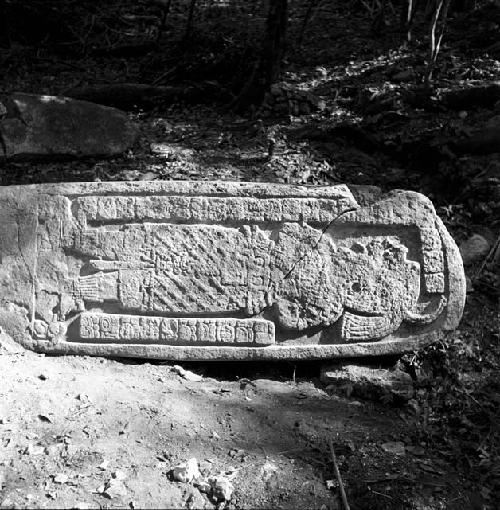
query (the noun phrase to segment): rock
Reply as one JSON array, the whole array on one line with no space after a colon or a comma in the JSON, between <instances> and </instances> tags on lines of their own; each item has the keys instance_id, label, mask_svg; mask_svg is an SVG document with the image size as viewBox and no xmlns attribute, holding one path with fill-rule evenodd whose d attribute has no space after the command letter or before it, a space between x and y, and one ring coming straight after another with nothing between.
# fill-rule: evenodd
<instances>
[{"instance_id":1,"label":"rock","mask_svg":"<svg viewBox=\"0 0 500 510\"><path fill-rule=\"evenodd\" d=\"M0 152L6 159L27 160L90 157L111 157L122 153L134 144L137 134L137 129L129 120L126 114L118 110L87 102L56 96L48 96L18 93L0 97L0 104L4 113L0 117L0 132L3 142L3 148Z\"/></svg>"},{"instance_id":2,"label":"rock","mask_svg":"<svg viewBox=\"0 0 500 510\"><path fill-rule=\"evenodd\" d=\"M127 496L128 492L127 489L121 480L114 478L112 478L97 490L97 492L110 499L117 498L121 498Z\"/></svg>"},{"instance_id":3,"label":"rock","mask_svg":"<svg viewBox=\"0 0 500 510\"><path fill-rule=\"evenodd\" d=\"M254 183L157 181L58 184L0 187L0 328L19 344L44 353L137 357L180 360L317 359L385 355L415 350L455 328L461 316L465 297L465 280L459 252L428 199L415 192L395 191L383 195L377 188L345 185L314 187ZM193 381L202 379L177 365L174 370Z\"/></svg>"},{"instance_id":4,"label":"rock","mask_svg":"<svg viewBox=\"0 0 500 510\"><path fill-rule=\"evenodd\" d=\"M327 109L327 104L325 100L321 98L315 98L314 103L313 103L316 109L321 112Z\"/></svg>"},{"instance_id":5,"label":"rock","mask_svg":"<svg viewBox=\"0 0 500 510\"><path fill-rule=\"evenodd\" d=\"M199 381L203 380L203 377L193 372L189 371L178 365L174 365L173 367L173 371L177 373L182 377L187 380L195 382L199 382Z\"/></svg>"},{"instance_id":6,"label":"rock","mask_svg":"<svg viewBox=\"0 0 500 510\"><path fill-rule=\"evenodd\" d=\"M5 354L11 354L9 355L20 354L26 351L22 348L22 346L15 342L10 336L3 333L0 328L0 354L4 355Z\"/></svg>"},{"instance_id":7,"label":"rock","mask_svg":"<svg viewBox=\"0 0 500 510\"><path fill-rule=\"evenodd\" d=\"M195 479L201 476L196 458L192 458L185 462L184 462L173 468L172 472L172 476L174 480L182 482L191 482Z\"/></svg>"},{"instance_id":8,"label":"rock","mask_svg":"<svg viewBox=\"0 0 500 510\"><path fill-rule=\"evenodd\" d=\"M481 260L488 254L491 247L490 243L482 236L478 234L474 234L466 240L460 244L459 248L462 258L464 265L469 265Z\"/></svg>"},{"instance_id":9,"label":"rock","mask_svg":"<svg viewBox=\"0 0 500 510\"><path fill-rule=\"evenodd\" d=\"M390 396L399 400L408 400L412 398L414 393L413 382L410 375L398 369L383 369L360 365L348 364L328 366L322 367L320 379L326 385L328 390L339 392L345 395L368 399L377 400L385 396Z\"/></svg>"},{"instance_id":10,"label":"rock","mask_svg":"<svg viewBox=\"0 0 500 510\"><path fill-rule=\"evenodd\" d=\"M25 455L29 455L36 456L44 454L45 449L43 446L39 445L34 445L30 444L24 451Z\"/></svg>"},{"instance_id":11,"label":"rock","mask_svg":"<svg viewBox=\"0 0 500 510\"><path fill-rule=\"evenodd\" d=\"M54 476L54 482L60 484L64 484L68 482L69 478L66 474L62 473L60 473Z\"/></svg>"},{"instance_id":12,"label":"rock","mask_svg":"<svg viewBox=\"0 0 500 510\"><path fill-rule=\"evenodd\" d=\"M212 487L209 482L208 482L204 480L200 480L195 483L195 485L198 489L199 491L203 493L208 494L211 492Z\"/></svg>"},{"instance_id":13,"label":"rock","mask_svg":"<svg viewBox=\"0 0 500 510\"><path fill-rule=\"evenodd\" d=\"M405 447L404 443L400 442L386 442L381 445L382 448L385 452L390 453L396 455L404 455L405 453Z\"/></svg>"},{"instance_id":14,"label":"rock","mask_svg":"<svg viewBox=\"0 0 500 510\"><path fill-rule=\"evenodd\" d=\"M101 470L104 471L108 468L109 464L109 460L106 460L106 459L97 467Z\"/></svg>"},{"instance_id":15,"label":"rock","mask_svg":"<svg viewBox=\"0 0 500 510\"><path fill-rule=\"evenodd\" d=\"M278 466L270 461L266 461L264 465L262 466L261 470L261 474L264 481L266 481L270 479L273 475L275 475L278 470Z\"/></svg>"},{"instance_id":16,"label":"rock","mask_svg":"<svg viewBox=\"0 0 500 510\"><path fill-rule=\"evenodd\" d=\"M113 479L119 480L120 481L125 480L127 476L125 472L121 470L117 470L111 473Z\"/></svg>"},{"instance_id":17,"label":"rock","mask_svg":"<svg viewBox=\"0 0 500 510\"><path fill-rule=\"evenodd\" d=\"M393 75L392 78L395 82L402 82L409 81L413 79L415 75L413 70L411 69L407 69L399 72Z\"/></svg>"},{"instance_id":18,"label":"rock","mask_svg":"<svg viewBox=\"0 0 500 510\"><path fill-rule=\"evenodd\" d=\"M231 481L227 477L220 475L208 479L212 487L212 494L214 498L218 501L230 501L231 498L234 491L234 487Z\"/></svg>"}]
</instances>

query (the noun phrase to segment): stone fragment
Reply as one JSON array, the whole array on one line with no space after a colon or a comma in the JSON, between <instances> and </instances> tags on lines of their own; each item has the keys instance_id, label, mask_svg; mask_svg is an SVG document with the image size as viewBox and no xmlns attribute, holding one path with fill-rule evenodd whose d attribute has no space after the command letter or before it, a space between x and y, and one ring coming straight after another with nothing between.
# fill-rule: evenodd
<instances>
[{"instance_id":1,"label":"stone fragment","mask_svg":"<svg viewBox=\"0 0 500 510\"><path fill-rule=\"evenodd\" d=\"M400 442L386 442L381 445L382 448L385 452L390 453L396 455L404 455L405 453L405 447L404 443Z\"/></svg>"},{"instance_id":2,"label":"stone fragment","mask_svg":"<svg viewBox=\"0 0 500 510\"><path fill-rule=\"evenodd\" d=\"M489 252L491 246L488 240L482 236L478 234L474 234L466 240L460 244L459 250L462 257L463 262L466 266L478 261L486 256Z\"/></svg>"},{"instance_id":3,"label":"stone fragment","mask_svg":"<svg viewBox=\"0 0 500 510\"><path fill-rule=\"evenodd\" d=\"M25 160L88 157L109 157L122 153L133 145L137 135L137 129L128 119L126 114L116 109L82 101L56 96L48 96L18 93L0 97L0 123L0 155L8 159L21 159Z\"/></svg>"},{"instance_id":4,"label":"stone fragment","mask_svg":"<svg viewBox=\"0 0 500 510\"><path fill-rule=\"evenodd\" d=\"M24 450L25 455L30 455L35 456L44 454L45 449L43 446L39 445L35 445L29 444L25 451Z\"/></svg>"},{"instance_id":5,"label":"stone fragment","mask_svg":"<svg viewBox=\"0 0 500 510\"><path fill-rule=\"evenodd\" d=\"M208 481L204 480L200 480L195 482L195 486L199 491L203 493L208 494L212 491L212 487Z\"/></svg>"},{"instance_id":6,"label":"stone fragment","mask_svg":"<svg viewBox=\"0 0 500 510\"><path fill-rule=\"evenodd\" d=\"M202 381L203 377L190 371L185 369L182 367L178 365L174 365L173 370L178 374L185 379L190 381L197 382Z\"/></svg>"},{"instance_id":7,"label":"stone fragment","mask_svg":"<svg viewBox=\"0 0 500 510\"><path fill-rule=\"evenodd\" d=\"M329 390L337 391L347 396L351 396L369 399L377 400L385 396L395 397L397 399L408 400L412 398L414 393L413 382L410 375L398 369L382 369L369 366L350 364L343 364L327 367L323 367L321 373L321 381L325 384Z\"/></svg>"},{"instance_id":8,"label":"stone fragment","mask_svg":"<svg viewBox=\"0 0 500 510\"><path fill-rule=\"evenodd\" d=\"M0 188L0 326L5 334L24 346L45 353L121 356L179 360L240 359L319 359L393 354L414 350L456 327L462 315L465 295L465 280L459 251L427 198L415 192L397 191L384 195L377 188L352 186L310 187L252 183L210 182L157 182L63 183Z\"/></svg>"},{"instance_id":9,"label":"stone fragment","mask_svg":"<svg viewBox=\"0 0 500 510\"><path fill-rule=\"evenodd\" d=\"M212 495L215 500L220 501L229 501L231 498L234 491L234 486L230 480L226 477L221 475L209 478L209 481L212 487Z\"/></svg>"},{"instance_id":10,"label":"stone fragment","mask_svg":"<svg viewBox=\"0 0 500 510\"><path fill-rule=\"evenodd\" d=\"M121 470L117 470L113 472L112 473L112 478L117 480L121 481L125 480L127 476L125 472Z\"/></svg>"},{"instance_id":11,"label":"stone fragment","mask_svg":"<svg viewBox=\"0 0 500 510\"><path fill-rule=\"evenodd\" d=\"M198 463L196 458L192 458L185 462L184 462L173 468L172 472L172 476L174 480L182 482L191 482L195 479L200 477L201 475L199 470Z\"/></svg>"},{"instance_id":12,"label":"stone fragment","mask_svg":"<svg viewBox=\"0 0 500 510\"><path fill-rule=\"evenodd\" d=\"M54 482L58 484L64 484L68 482L69 478L66 474L62 473L60 473L54 476Z\"/></svg>"},{"instance_id":13,"label":"stone fragment","mask_svg":"<svg viewBox=\"0 0 500 510\"><path fill-rule=\"evenodd\" d=\"M109 460L105 459L102 463L98 465L98 468L103 471L104 471L108 468L109 464Z\"/></svg>"},{"instance_id":14,"label":"stone fragment","mask_svg":"<svg viewBox=\"0 0 500 510\"><path fill-rule=\"evenodd\" d=\"M17 343L10 337L1 331L0 332L0 354L8 354L12 355L19 354L26 351Z\"/></svg>"},{"instance_id":15,"label":"stone fragment","mask_svg":"<svg viewBox=\"0 0 500 510\"><path fill-rule=\"evenodd\" d=\"M125 497L128 493L127 489L121 480L114 478L109 480L103 485L98 488L97 492L110 499L119 498Z\"/></svg>"},{"instance_id":16,"label":"stone fragment","mask_svg":"<svg viewBox=\"0 0 500 510\"><path fill-rule=\"evenodd\" d=\"M263 479L264 481L268 481L271 478L276 474L278 470L278 466L272 462L270 461L266 461L264 465L262 467L260 471Z\"/></svg>"}]
</instances>

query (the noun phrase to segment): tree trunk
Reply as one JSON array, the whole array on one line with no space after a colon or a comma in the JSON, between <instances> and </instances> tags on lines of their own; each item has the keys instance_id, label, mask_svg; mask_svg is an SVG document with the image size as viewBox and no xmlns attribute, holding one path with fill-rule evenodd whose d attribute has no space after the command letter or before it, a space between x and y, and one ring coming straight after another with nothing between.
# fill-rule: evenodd
<instances>
[{"instance_id":1,"label":"tree trunk","mask_svg":"<svg viewBox=\"0 0 500 510\"><path fill-rule=\"evenodd\" d=\"M280 73L285 44L286 29L288 16L287 11L287 0L270 0L263 45L260 57L254 68L251 77L231 106L239 110L244 110L252 106L256 106L262 103L266 92L270 89L272 83L276 81Z\"/></svg>"},{"instance_id":2,"label":"tree trunk","mask_svg":"<svg viewBox=\"0 0 500 510\"><path fill-rule=\"evenodd\" d=\"M5 0L0 0L0 47L6 48L10 48L10 40L9 25L7 17L7 9Z\"/></svg>"}]
</instances>

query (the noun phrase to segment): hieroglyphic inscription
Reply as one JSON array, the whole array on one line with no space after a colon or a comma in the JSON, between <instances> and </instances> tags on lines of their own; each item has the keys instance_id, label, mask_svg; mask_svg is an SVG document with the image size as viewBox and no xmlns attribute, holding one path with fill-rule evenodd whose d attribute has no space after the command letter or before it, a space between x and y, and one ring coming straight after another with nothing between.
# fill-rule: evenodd
<instances>
[{"instance_id":1,"label":"hieroglyphic inscription","mask_svg":"<svg viewBox=\"0 0 500 510\"><path fill-rule=\"evenodd\" d=\"M137 342L144 342L181 345L213 343L243 345L241 344L270 345L274 343L274 323L263 319L220 319L198 318L172 318L126 315L94 313L83 313L80 318L79 337L83 340L101 340L132 343Z\"/></svg>"},{"instance_id":2,"label":"hieroglyphic inscription","mask_svg":"<svg viewBox=\"0 0 500 510\"><path fill-rule=\"evenodd\" d=\"M292 197L288 198L217 197L189 196L178 196L122 197L116 196L94 197L82 197L74 200L73 207L75 216L84 223L89 222L105 223L116 221L124 222L155 221L235 222L246 222L251 218L251 222L279 222L284 221L293 222L302 221L316 223L328 223L344 212L356 206L353 196L347 191L340 193L337 199Z\"/></svg>"}]
</instances>

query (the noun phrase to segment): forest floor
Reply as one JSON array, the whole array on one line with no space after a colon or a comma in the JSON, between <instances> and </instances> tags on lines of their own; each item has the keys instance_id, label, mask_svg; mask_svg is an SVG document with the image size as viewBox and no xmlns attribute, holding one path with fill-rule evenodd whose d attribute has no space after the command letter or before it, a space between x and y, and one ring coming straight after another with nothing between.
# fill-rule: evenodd
<instances>
[{"instance_id":1,"label":"forest floor","mask_svg":"<svg viewBox=\"0 0 500 510\"><path fill-rule=\"evenodd\" d=\"M402 357L399 364L413 376L416 396L405 403L361 400L327 390L319 379L321 363L193 363L182 365L203 377L198 381L184 379L168 363L76 357L46 357L17 349L0 339L0 508L283 508L342 509L328 442L332 439L351 509L496 509L500 501L500 353L498 277L482 256L465 268L470 283L461 328L439 343ZM139 141L128 153L114 159L47 162L9 162L0 167L2 185L71 181L148 180L235 180L327 185L342 182L418 190L429 196L458 245L475 233L484 237L494 249L500 227L500 151L461 153L454 150L453 140L459 140L500 116L500 102L486 107L474 104L451 110L439 100L448 91L500 81L500 55L487 53L500 27L500 6L491 1L483 10L452 18L438 62L430 97L421 84L428 47L421 26L408 49L393 26L374 36L367 11L344 0L315 14L300 46L291 40L283 77L261 109L245 116L229 111L220 104L160 104L148 109L134 108L129 115L140 127ZM198 62L207 62L210 39L202 33L197 41L195 25L192 46L126 58L89 52L69 54L51 46L20 41L0 53L0 90L62 95L73 87L103 83L132 82L167 84L200 78L214 80L209 66L191 64L204 51ZM194 456L204 477L225 473L235 489L230 501L220 501L191 484L172 480L171 469ZM115 40L106 39L109 47L128 41L109 15L82 23L83 47L102 41L96 29L108 23L109 34L122 34ZM110 2L108 8L143 16L144 5L134 2ZM133 32L135 42L148 31ZM231 60L225 68L239 69Z\"/></svg>"}]
</instances>

